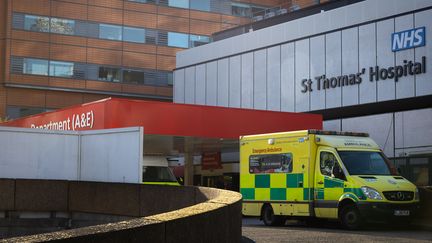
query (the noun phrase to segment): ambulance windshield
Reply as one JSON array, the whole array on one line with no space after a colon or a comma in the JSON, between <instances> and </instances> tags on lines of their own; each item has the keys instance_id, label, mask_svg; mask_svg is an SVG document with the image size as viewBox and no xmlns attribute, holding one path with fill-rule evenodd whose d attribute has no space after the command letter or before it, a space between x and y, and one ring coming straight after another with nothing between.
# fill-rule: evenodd
<instances>
[{"instance_id":1,"label":"ambulance windshield","mask_svg":"<svg viewBox=\"0 0 432 243\"><path fill-rule=\"evenodd\" d=\"M392 170L388 162L382 153L378 152L368 151L338 151L340 157L343 163L348 171L350 175L393 175Z\"/></svg>"}]
</instances>

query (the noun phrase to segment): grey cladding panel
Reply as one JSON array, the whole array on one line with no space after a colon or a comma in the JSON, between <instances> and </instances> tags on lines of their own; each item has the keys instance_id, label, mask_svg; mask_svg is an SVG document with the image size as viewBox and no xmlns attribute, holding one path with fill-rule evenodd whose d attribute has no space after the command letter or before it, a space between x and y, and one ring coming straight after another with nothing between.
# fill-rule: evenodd
<instances>
[{"instance_id":1,"label":"grey cladding panel","mask_svg":"<svg viewBox=\"0 0 432 243\"><path fill-rule=\"evenodd\" d=\"M267 107L266 98L267 92L267 76L266 78L267 70L267 53L265 48L264 50L254 51L254 68L253 72L254 76L254 81L253 83L254 87L253 98L254 96L253 103L253 107L256 109L260 109L265 110Z\"/></svg>"},{"instance_id":2,"label":"grey cladding panel","mask_svg":"<svg viewBox=\"0 0 432 243\"><path fill-rule=\"evenodd\" d=\"M241 107L244 108L253 108L253 57L253 53L247 53L242 55L241 56Z\"/></svg>"},{"instance_id":3,"label":"grey cladding panel","mask_svg":"<svg viewBox=\"0 0 432 243\"><path fill-rule=\"evenodd\" d=\"M280 111L281 97L281 63L280 65L281 57L280 46L275 46L267 49L267 110Z\"/></svg>"},{"instance_id":4,"label":"grey cladding panel","mask_svg":"<svg viewBox=\"0 0 432 243\"><path fill-rule=\"evenodd\" d=\"M359 53L359 68L366 68L366 73L367 75L363 75L362 83L359 86L359 94L360 104L376 102L377 100L377 86L376 82L370 82L368 75L369 72L368 67L376 67L376 23L371 24L359 26L359 50L361 50Z\"/></svg>"},{"instance_id":5,"label":"grey cladding panel","mask_svg":"<svg viewBox=\"0 0 432 243\"><path fill-rule=\"evenodd\" d=\"M323 88L325 88L326 96L326 108L333 108L341 106L342 93L342 89L338 81L338 76L341 76L341 67L342 63L341 56L341 31L326 34L326 70L326 79L329 80L329 85L323 84Z\"/></svg>"},{"instance_id":6,"label":"grey cladding panel","mask_svg":"<svg viewBox=\"0 0 432 243\"><path fill-rule=\"evenodd\" d=\"M215 61L206 64L206 104L212 106L216 106L217 104L217 62Z\"/></svg>"},{"instance_id":7,"label":"grey cladding panel","mask_svg":"<svg viewBox=\"0 0 432 243\"><path fill-rule=\"evenodd\" d=\"M239 108L241 105L241 57L239 56L236 56L229 58L229 107L235 107Z\"/></svg>"},{"instance_id":8,"label":"grey cladding panel","mask_svg":"<svg viewBox=\"0 0 432 243\"><path fill-rule=\"evenodd\" d=\"M201 64L201 65L196 66L195 75L195 104L205 105L206 103L206 68L205 64Z\"/></svg>"},{"instance_id":9,"label":"grey cladding panel","mask_svg":"<svg viewBox=\"0 0 432 243\"><path fill-rule=\"evenodd\" d=\"M311 110L316 110L325 109L325 90L319 89L318 91L318 81L315 77L320 77L325 74L325 63L326 65L325 56L325 43L324 36L323 35L315 37L310 39L310 49L311 53L310 54L311 58L310 63L310 76L313 82L312 90L313 90L310 94ZM319 82L322 82L321 79Z\"/></svg>"},{"instance_id":10,"label":"grey cladding panel","mask_svg":"<svg viewBox=\"0 0 432 243\"><path fill-rule=\"evenodd\" d=\"M191 67L186 68L185 73L185 103L188 104L195 104L195 66Z\"/></svg>"},{"instance_id":11,"label":"grey cladding panel","mask_svg":"<svg viewBox=\"0 0 432 243\"><path fill-rule=\"evenodd\" d=\"M394 19L388 19L388 20L377 22L377 65L381 68L387 68L395 65L395 61L394 63L395 56L391 49L391 35L394 31ZM387 79L385 80L381 80L377 82L378 101L382 101L391 100L395 99L395 81L391 79Z\"/></svg>"},{"instance_id":12,"label":"grey cladding panel","mask_svg":"<svg viewBox=\"0 0 432 243\"><path fill-rule=\"evenodd\" d=\"M358 27L342 31L342 75L346 75L355 74L359 71L359 59L358 36ZM359 84L351 84L342 86L342 105L344 106L357 105L359 101ZM363 73L362 78L367 77Z\"/></svg>"},{"instance_id":13,"label":"grey cladding panel","mask_svg":"<svg viewBox=\"0 0 432 243\"><path fill-rule=\"evenodd\" d=\"M298 112L309 111L309 92L303 93L301 83L303 79L310 79L309 70L309 39L299 41L295 42L295 76L296 80L295 81L296 85L295 90L295 111Z\"/></svg>"},{"instance_id":14,"label":"grey cladding panel","mask_svg":"<svg viewBox=\"0 0 432 243\"><path fill-rule=\"evenodd\" d=\"M228 107L229 103L228 101L229 91L229 74L228 59L223 59L218 61L218 66L217 64L218 69L217 96L217 105L220 106Z\"/></svg>"},{"instance_id":15,"label":"grey cladding panel","mask_svg":"<svg viewBox=\"0 0 432 243\"><path fill-rule=\"evenodd\" d=\"M415 83L414 76L409 75L401 78L396 82L396 98L399 99L411 97L414 97L414 85ZM395 18L395 32L407 30L413 28L413 22L414 18L413 14L409 14L404 16ZM408 50L399 51L395 53L396 57L396 65L403 65L404 60L410 61L414 61L414 49L406 49Z\"/></svg>"},{"instance_id":16,"label":"grey cladding panel","mask_svg":"<svg viewBox=\"0 0 432 243\"><path fill-rule=\"evenodd\" d=\"M289 43L281 46L281 111L294 112L295 92L295 86L294 53L294 43Z\"/></svg>"},{"instance_id":17,"label":"grey cladding panel","mask_svg":"<svg viewBox=\"0 0 432 243\"><path fill-rule=\"evenodd\" d=\"M174 98L175 103L184 103L185 101L185 95L184 91L185 85L184 74L185 76L185 70L183 69L179 69L174 72Z\"/></svg>"},{"instance_id":18,"label":"grey cladding panel","mask_svg":"<svg viewBox=\"0 0 432 243\"><path fill-rule=\"evenodd\" d=\"M431 95L432 93L432 82L431 78L432 66L432 48L430 45L432 44L431 39L432 41L432 10L427 10L415 14L415 27L424 27L427 29L426 34L426 41L428 42L425 46L416 48L415 51L415 58L417 62L421 62L421 57L425 56L427 61L426 68L427 73L425 74L416 75L415 79L416 81L416 96Z\"/></svg>"}]
</instances>

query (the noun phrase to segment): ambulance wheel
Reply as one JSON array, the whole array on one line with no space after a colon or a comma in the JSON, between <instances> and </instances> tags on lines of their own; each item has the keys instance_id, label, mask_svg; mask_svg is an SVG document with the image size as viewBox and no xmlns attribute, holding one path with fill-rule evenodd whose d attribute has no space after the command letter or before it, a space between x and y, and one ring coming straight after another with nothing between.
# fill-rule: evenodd
<instances>
[{"instance_id":1,"label":"ambulance wheel","mask_svg":"<svg viewBox=\"0 0 432 243\"><path fill-rule=\"evenodd\" d=\"M265 225L270 226L279 226L284 224L285 222L285 218L282 216L278 216L274 215L273 209L272 209L271 205L265 204L262 210L262 218Z\"/></svg>"},{"instance_id":2,"label":"ambulance wheel","mask_svg":"<svg viewBox=\"0 0 432 243\"><path fill-rule=\"evenodd\" d=\"M351 230L355 230L360 228L362 226L363 220L359 212L359 211L355 205L347 205L342 208L342 210L340 214L340 220L344 228Z\"/></svg>"}]
</instances>

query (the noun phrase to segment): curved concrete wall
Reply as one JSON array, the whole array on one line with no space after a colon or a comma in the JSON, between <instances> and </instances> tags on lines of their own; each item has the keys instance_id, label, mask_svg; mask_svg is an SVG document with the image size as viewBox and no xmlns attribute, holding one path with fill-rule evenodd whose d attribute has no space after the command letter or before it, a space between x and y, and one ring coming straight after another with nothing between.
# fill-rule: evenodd
<instances>
[{"instance_id":1,"label":"curved concrete wall","mask_svg":"<svg viewBox=\"0 0 432 243\"><path fill-rule=\"evenodd\" d=\"M154 242L241 242L241 195L235 192L210 188L196 187L181 187L134 184L87 182L51 180L42 180L0 179L0 212L56 212L75 212L110 215L137 217L129 220L113 223L14 238L8 238L6 242L48 241L53 240L66 242L71 241L96 242L141 242L145 241Z\"/></svg>"}]
</instances>

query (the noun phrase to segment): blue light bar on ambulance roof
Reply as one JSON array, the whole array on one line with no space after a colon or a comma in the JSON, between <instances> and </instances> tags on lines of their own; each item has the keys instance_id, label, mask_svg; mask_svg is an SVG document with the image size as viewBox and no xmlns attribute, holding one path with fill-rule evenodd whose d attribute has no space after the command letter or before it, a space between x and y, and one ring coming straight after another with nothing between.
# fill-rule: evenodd
<instances>
[{"instance_id":1,"label":"blue light bar on ambulance roof","mask_svg":"<svg viewBox=\"0 0 432 243\"><path fill-rule=\"evenodd\" d=\"M331 135L346 136L350 136L365 137L369 137L369 135L368 133L352 132L344 132L330 131L326 131L313 129L309 129L308 132L309 134L326 135Z\"/></svg>"}]
</instances>

